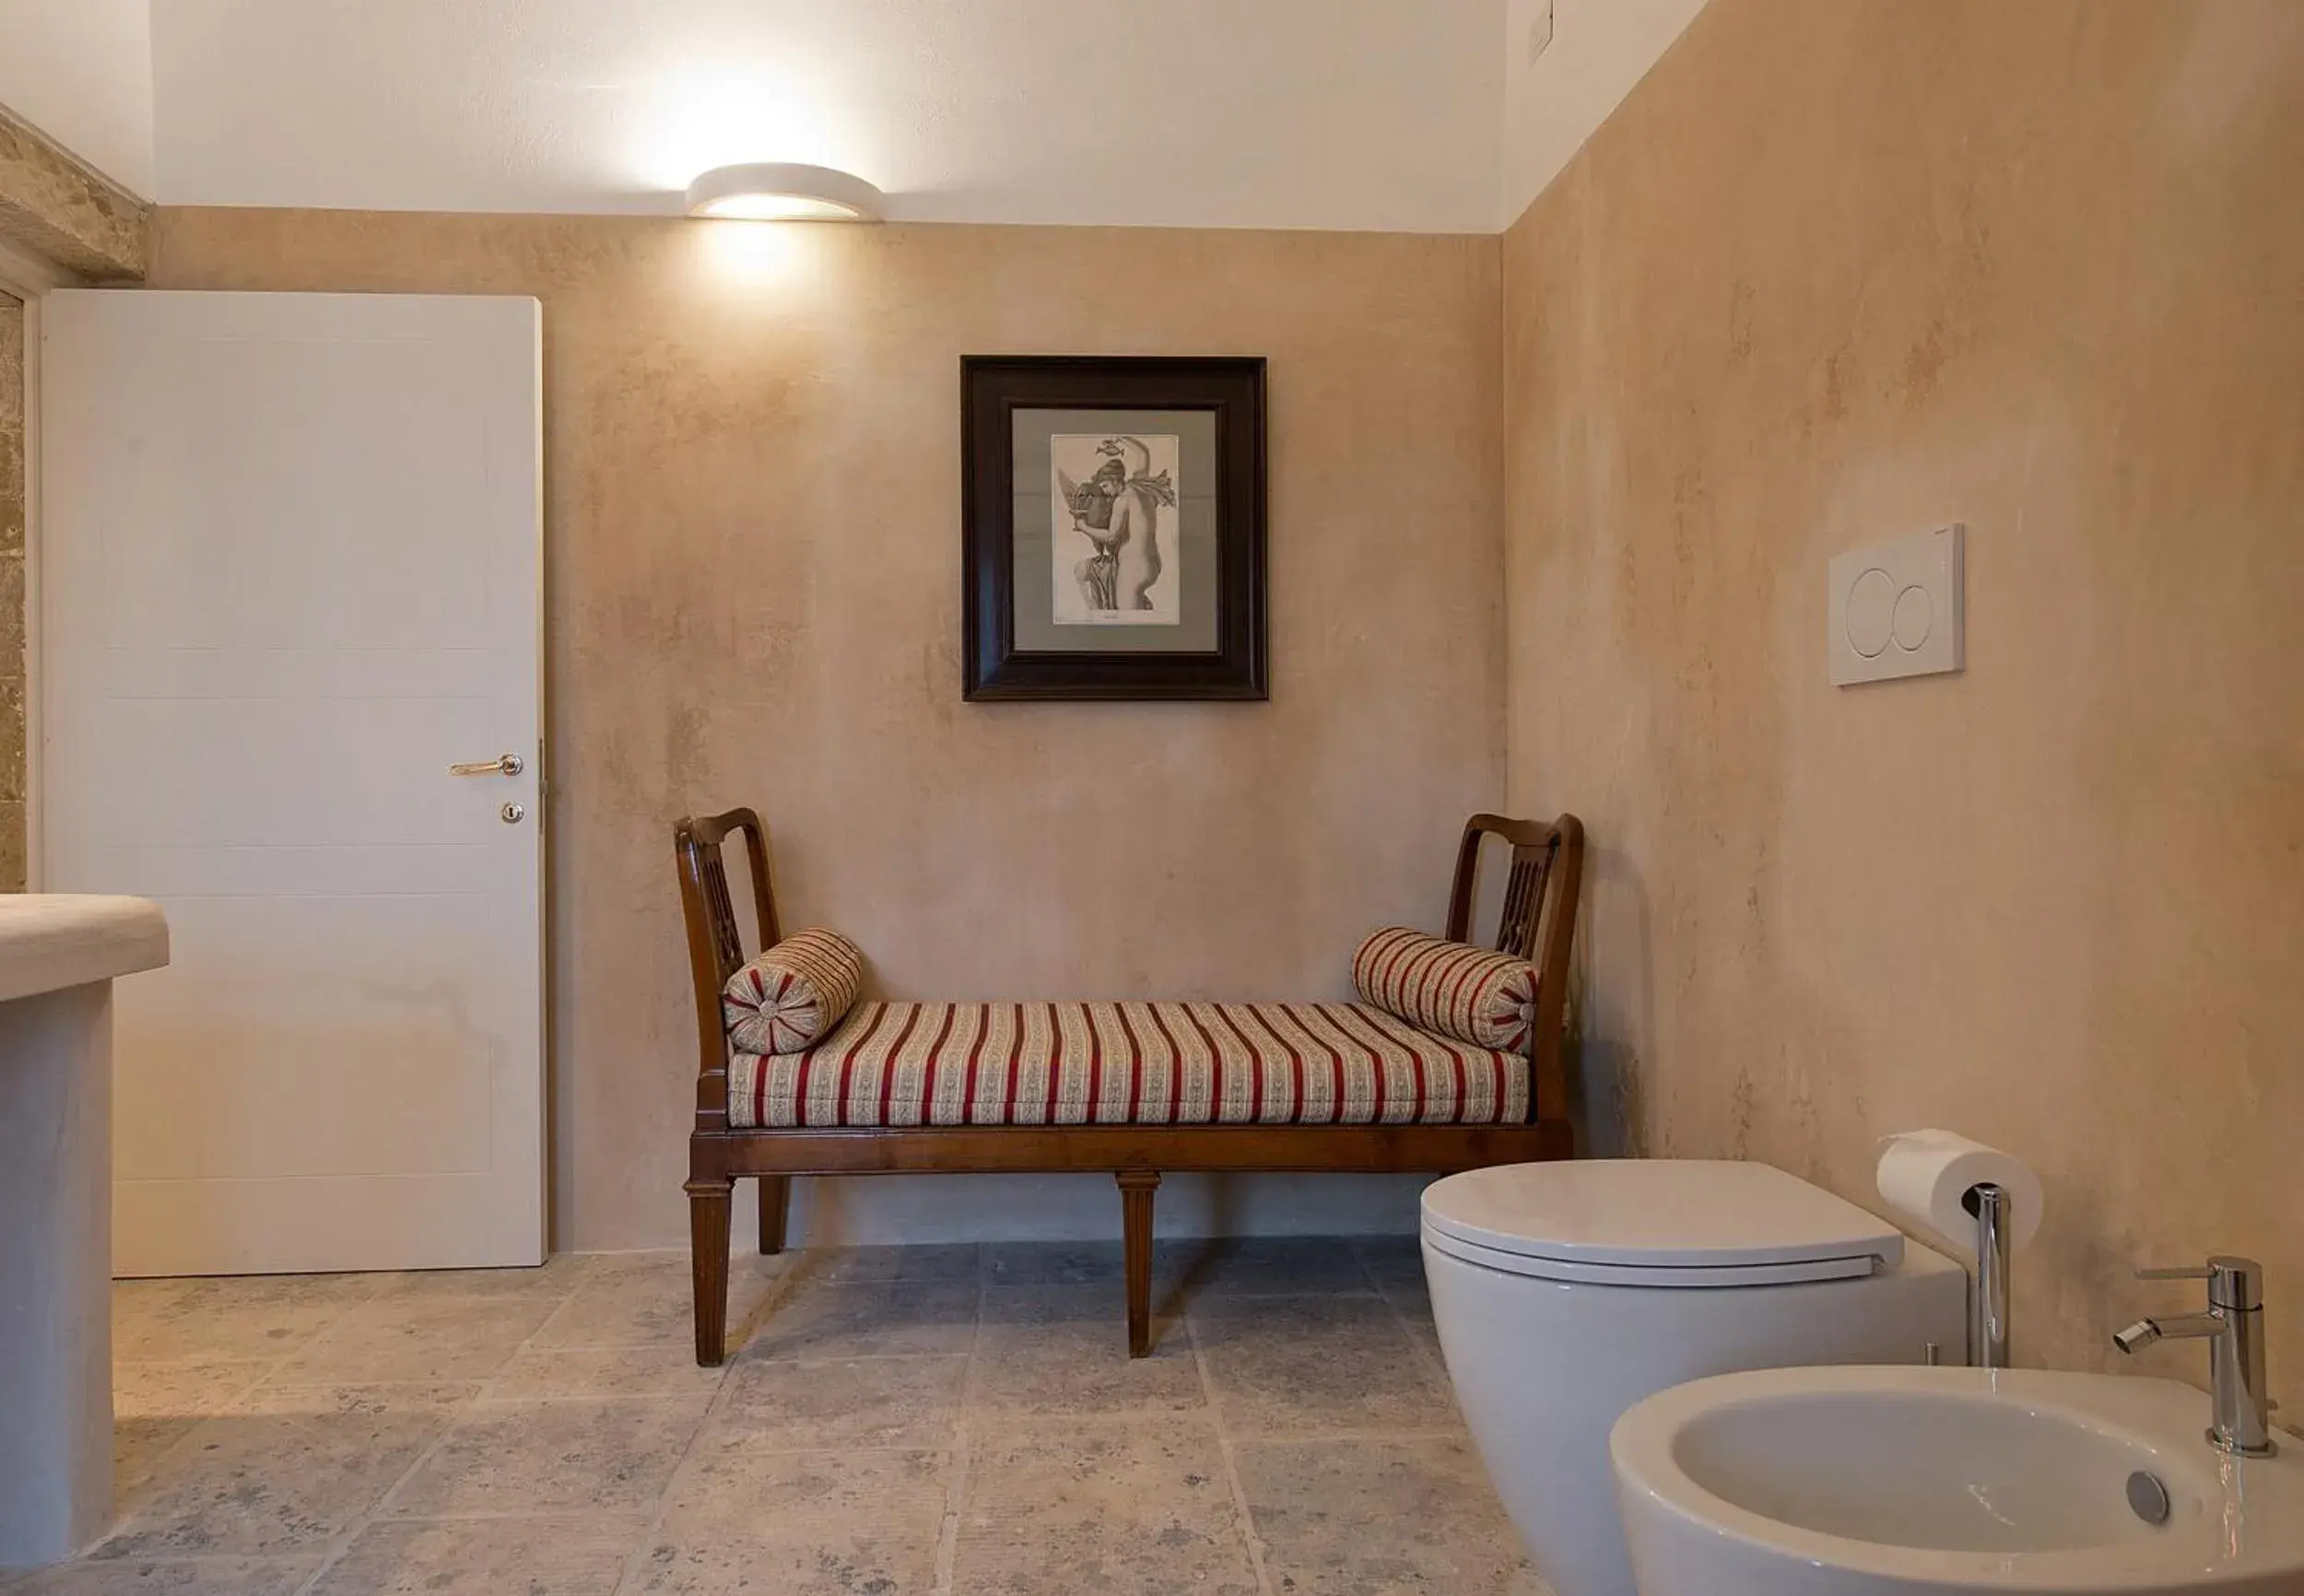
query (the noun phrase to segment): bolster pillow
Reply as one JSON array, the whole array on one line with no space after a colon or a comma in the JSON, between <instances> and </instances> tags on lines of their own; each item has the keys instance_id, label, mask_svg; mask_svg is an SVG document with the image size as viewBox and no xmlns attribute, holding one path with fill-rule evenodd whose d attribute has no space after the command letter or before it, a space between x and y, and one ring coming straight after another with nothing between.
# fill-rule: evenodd
<instances>
[{"instance_id":1,"label":"bolster pillow","mask_svg":"<svg viewBox=\"0 0 2304 1596\"><path fill-rule=\"evenodd\" d=\"M805 1050L838 1025L858 1000L864 965L860 950L845 937L826 929L808 929L782 940L738 969L723 988L723 1009L730 1041L741 1051L762 1055L789 1054Z\"/></svg>"},{"instance_id":2,"label":"bolster pillow","mask_svg":"<svg viewBox=\"0 0 2304 1596\"><path fill-rule=\"evenodd\" d=\"M1536 968L1527 960L1396 926L1377 931L1363 941L1353 961L1354 984L1362 1000L1416 1027L1484 1048L1514 1052L1526 1047L1535 1015Z\"/></svg>"}]
</instances>

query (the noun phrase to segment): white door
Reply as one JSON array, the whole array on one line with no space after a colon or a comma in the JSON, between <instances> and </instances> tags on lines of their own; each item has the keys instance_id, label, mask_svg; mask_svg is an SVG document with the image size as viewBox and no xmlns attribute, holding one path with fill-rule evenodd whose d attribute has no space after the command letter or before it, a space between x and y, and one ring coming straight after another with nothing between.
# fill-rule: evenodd
<instances>
[{"instance_id":1,"label":"white door","mask_svg":"<svg viewBox=\"0 0 2304 1596\"><path fill-rule=\"evenodd\" d=\"M43 301L39 634L41 884L45 890L143 894L162 904L171 927L172 965L118 985L115 1015L115 1269L124 1275L535 1264L546 1251L540 872L540 307L527 299L90 291L55 293ZM505 755L514 773L451 774Z\"/></svg>"}]
</instances>

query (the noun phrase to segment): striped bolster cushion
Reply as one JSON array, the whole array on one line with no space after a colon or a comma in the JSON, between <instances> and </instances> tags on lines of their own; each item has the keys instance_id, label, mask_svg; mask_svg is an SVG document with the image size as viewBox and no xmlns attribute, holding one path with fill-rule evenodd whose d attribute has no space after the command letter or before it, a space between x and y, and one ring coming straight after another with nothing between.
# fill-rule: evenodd
<instances>
[{"instance_id":1,"label":"striped bolster cushion","mask_svg":"<svg viewBox=\"0 0 2304 1596\"><path fill-rule=\"evenodd\" d=\"M861 988L863 966L861 950L837 932L809 928L780 942L735 972L723 990L723 1014L730 1040L742 1051L770 1054L793 1052L807 1048L838 1025L854 1005Z\"/></svg>"},{"instance_id":2,"label":"striped bolster cushion","mask_svg":"<svg viewBox=\"0 0 2304 1596\"><path fill-rule=\"evenodd\" d=\"M1416 1027L1485 1048L1518 1052L1525 1047L1535 1015L1536 968L1529 961L1396 926L1373 932L1361 945L1353 961L1353 980L1361 999Z\"/></svg>"}]
</instances>

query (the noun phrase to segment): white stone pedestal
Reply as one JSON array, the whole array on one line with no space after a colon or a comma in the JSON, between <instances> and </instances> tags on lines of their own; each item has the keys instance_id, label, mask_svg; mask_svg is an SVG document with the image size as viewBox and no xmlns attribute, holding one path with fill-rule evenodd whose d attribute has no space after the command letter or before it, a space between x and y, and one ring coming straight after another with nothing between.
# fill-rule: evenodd
<instances>
[{"instance_id":1,"label":"white stone pedestal","mask_svg":"<svg viewBox=\"0 0 2304 1596\"><path fill-rule=\"evenodd\" d=\"M0 896L0 1569L39 1566L68 1557L104 1532L111 1514L111 979L168 962L167 927L157 907L134 898Z\"/></svg>"}]
</instances>

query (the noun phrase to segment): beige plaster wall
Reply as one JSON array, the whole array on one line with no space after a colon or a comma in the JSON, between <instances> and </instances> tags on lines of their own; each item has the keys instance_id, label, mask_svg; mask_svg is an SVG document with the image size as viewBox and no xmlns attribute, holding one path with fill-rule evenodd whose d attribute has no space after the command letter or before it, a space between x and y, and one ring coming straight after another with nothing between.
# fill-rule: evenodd
<instances>
[{"instance_id":1,"label":"beige plaster wall","mask_svg":"<svg viewBox=\"0 0 2304 1596\"><path fill-rule=\"evenodd\" d=\"M2111 1365L2106 1332L2128 1316L2187 1304L2198 1288L2132 1284L2128 1266L2251 1252L2272 1271L2275 1389L2304 1401L2304 1200L2297 1147L2304 1120L2304 9L2286 0L1716 0L1506 240L1510 793L1519 809L1580 811L1597 842L1582 972L1586 1080L1606 1137L1659 1154L1761 1157L1868 1202L1878 1134L1941 1123L2021 1153L2045 1176L2051 1212L2017 1283L2019 1356L2067 1366ZM1969 526L1967 674L1839 690L1825 679L1825 563L1834 551L1956 521ZM2154 1349L2143 1368L2202 1379L2196 1346Z\"/></svg>"},{"instance_id":2,"label":"beige plaster wall","mask_svg":"<svg viewBox=\"0 0 2304 1596\"><path fill-rule=\"evenodd\" d=\"M610 1249L684 1238L684 1146L696 1052L668 832L679 814L748 802L770 817L789 921L834 923L860 939L886 992L899 995L1343 993L1356 938L1386 918L1437 923L1464 816L1499 798L1503 773L1499 242L1492 238L916 226L757 229L641 220L162 209L155 219L154 287L527 293L545 301L558 1240ZM958 358L965 352L1246 353L1270 357L1272 702L1260 706L965 706L958 698ZM976 1227L1116 1234L1118 1199L1102 1180L914 1187L831 1218L852 1232L926 1235ZM1350 1223L1350 1200L1334 1185L1201 1197L1209 1222ZM1362 1193L1388 1221L1413 1224L1412 1184Z\"/></svg>"}]
</instances>

